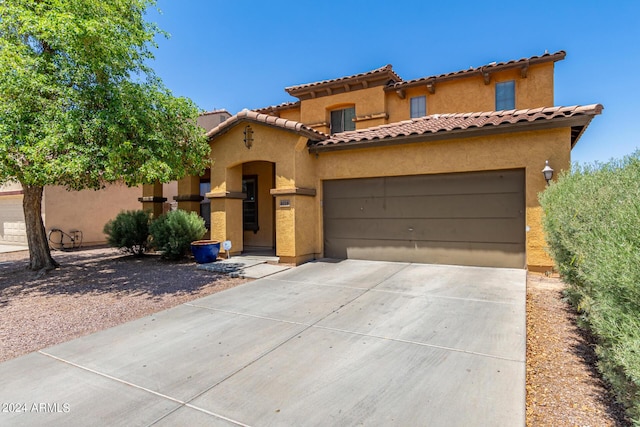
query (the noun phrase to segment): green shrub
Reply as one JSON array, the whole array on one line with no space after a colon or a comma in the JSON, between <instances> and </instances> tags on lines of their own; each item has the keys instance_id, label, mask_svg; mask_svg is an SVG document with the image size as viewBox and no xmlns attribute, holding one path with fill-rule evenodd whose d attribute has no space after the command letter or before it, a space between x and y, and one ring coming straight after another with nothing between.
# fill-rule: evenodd
<instances>
[{"instance_id":1,"label":"green shrub","mask_svg":"<svg viewBox=\"0 0 640 427\"><path fill-rule=\"evenodd\" d=\"M161 216L151 224L150 231L154 247L161 251L164 258L176 260L185 256L190 249L191 242L202 238L206 231L204 224L204 220L194 212L187 213L185 210L175 210Z\"/></svg>"},{"instance_id":2,"label":"green shrub","mask_svg":"<svg viewBox=\"0 0 640 427\"><path fill-rule=\"evenodd\" d=\"M596 351L599 358L599 369L612 385L618 398L629 410L629 414L640 423L640 152L621 160L592 166L574 167L571 173L565 174L539 196L544 212L543 223L550 252L560 273L570 286L568 296L598 339Z\"/></svg>"},{"instance_id":3,"label":"green shrub","mask_svg":"<svg viewBox=\"0 0 640 427\"><path fill-rule=\"evenodd\" d=\"M103 231L107 236L107 242L110 246L122 249L124 251L137 256L142 256L149 247L149 224L151 220L151 215L148 211L137 210L135 211L124 211L119 213L115 219L111 220L105 224Z\"/></svg>"}]
</instances>

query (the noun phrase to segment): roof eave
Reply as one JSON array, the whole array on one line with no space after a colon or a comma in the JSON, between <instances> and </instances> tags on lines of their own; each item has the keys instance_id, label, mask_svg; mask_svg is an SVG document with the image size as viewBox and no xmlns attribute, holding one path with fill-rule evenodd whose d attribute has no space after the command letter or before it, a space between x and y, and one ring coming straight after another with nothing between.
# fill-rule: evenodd
<instances>
[{"instance_id":1,"label":"roof eave","mask_svg":"<svg viewBox=\"0 0 640 427\"><path fill-rule=\"evenodd\" d=\"M301 100L329 95L337 93L341 93L368 87L387 86L391 80L395 83L403 81L393 70L391 64L379 69L372 71L355 75L324 81L288 87L284 89L288 94Z\"/></svg>"},{"instance_id":2,"label":"roof eave","mask_svg":"<svg viewBox=\"0 0 640 427\"><path fill-rule=\"evenodd\" d=\"M559 51L552 54L546 54L541 56L528 58L502 63L495 65L486 65L466 70L445 74L431 76L399 82L384 89L386 91L395 91L415 87L427 85L433 85L447 81L470 77L475 75L480 76L489 75L494 73L512 69L521 69L531 67L529 66L550 62L555 62L566 59L566 51Z\"/></svg>"},{"instance_id":3,"label":"roof eave","mask_svg":"<svg viewBox=\"0 0 640 427\"><path fill-rule=\"evenodd\" d=\"M320 132L310 130L301 123L279 118L270 115L266 120L259 120L249 115L248 112L241 112L234 116L207 132L206 136L209 142L225 134L239 124L247 122L272 127L299 135L307 138L308 140L316 142L326 139L329 136ZM294 123L294 128L290 127L279 125L279 123ZM268 115L261 114L263 117Z\"/></svg>"},{"instance_id":4,"label":"roof eave","mask_svg":"<svg viewBox=\"0 0 640 427\"><path fill-rule=\"evenodd\" d=\"M489 125L481 127L472 127L464 129L459 129L383 138L323 145L314 145L308 148L310 153L317 153L384 146L388 146L422 142L431 142L455 139L485 136L528 131L536 131L566 127L575 128L583 128L580 132L571 142L572 148L593 118L596 114L585 114L569 117L564 117L551 120L540 120L532 122L527 121L497 125Z\"/></svg>"},{"instance_id":5,"label":"roof eave","mask_svg":"<svg viewBox=\"0 0 640 427\"><path fill-rule=\"evenodd\" d=\"M265 114L269 114L292 109L300 108L300 101L295 101L293 102L288 102L277 105L270 106L256 109L252 110L258 113Z\"/></svg>"}]
</instances>

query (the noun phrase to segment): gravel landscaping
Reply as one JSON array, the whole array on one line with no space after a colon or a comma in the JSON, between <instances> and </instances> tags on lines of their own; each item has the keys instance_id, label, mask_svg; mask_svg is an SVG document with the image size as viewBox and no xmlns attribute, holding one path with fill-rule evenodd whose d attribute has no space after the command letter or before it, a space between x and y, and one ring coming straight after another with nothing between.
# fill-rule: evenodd
<instances>
[{"instance_id":1,"label":"gravel landscaping","mask_svg":"<svg viewBox=\"0 0 640 427\"><path fill-rule=\"evenodd\" d=\"M70 252L55 252L54 257L63 267L42 275L25 269L28 258L27 252L0 254L0 362L160 311L191 300L242 284L248 281L197 269L193 262L169 263L152 254L136 260L108 247ZM597 373L592 338L576 326L576 316L562 297L563 284L559 279L529 274L527 286L527 426L626 426L630 424Z\"/></svg>"},{"instance_id":2,"label":"gravel landscaping","mask_svg":"<svg viewBox=\"0 0 640 427\"><path fill-rule=\"evenodd\" d=\"M102 248L71 252L54 252L53 256L63 267L44 274L33 273L25 268L28 258L27 252L0 254L0 361L6 360L148 315L246 282L248 280L197 270L194 262L175 263L161 260L159 256L147 255L142 258L133 258L111 248Z\"/></svg>"}]
</instances>

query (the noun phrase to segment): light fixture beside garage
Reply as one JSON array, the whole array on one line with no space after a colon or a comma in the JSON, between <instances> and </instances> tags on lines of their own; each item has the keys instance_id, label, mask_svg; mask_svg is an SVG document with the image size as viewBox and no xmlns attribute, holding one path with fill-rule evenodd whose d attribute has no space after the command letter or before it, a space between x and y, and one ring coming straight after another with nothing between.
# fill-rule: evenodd
<instances>
[{"instance_id":1,"label":"light fixture beside garage","mask_svg":"<svg viewBox=\"0 0 640 427\"><path fill-rule=\"evenodd\" d=\"M542 171L542 173L548 185L553 177L554 171L550 166L548 160L545 161L545 166Z\"/></svg>"}]
</instances>

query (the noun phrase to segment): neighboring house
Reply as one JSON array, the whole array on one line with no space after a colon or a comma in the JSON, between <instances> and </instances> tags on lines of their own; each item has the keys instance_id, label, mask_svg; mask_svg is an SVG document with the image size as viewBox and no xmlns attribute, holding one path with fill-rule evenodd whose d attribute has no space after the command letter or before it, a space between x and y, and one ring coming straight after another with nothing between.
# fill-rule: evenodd
<instances>
[{"instance_id":1,"label":"neighboring house","mask_svg":"<svg viewBox=\"0 0 640 427\"><path fill-rule=\"evenodd\" d=\"M210 203L212 239L232 241L232 254L255 249L273 249L282 262L299 263L322 257L345 258L524 268L546 271L553 263L546 253L537 194L547 186L542 173L546 160L557 173L570 167L570 152L594 116L601 113L602 105L554 107L554 64L566 57L560 52L405 81L389 65L366 73L285 88L298 101L236 114L209 131L212 167L204 177L189 177L179 182L177 205L188 210L200 210L202 185L211 186L202 204ZM155 198L159 188L146 187Z\"/></svg>"},{"instance_id":2,"label":"neighboring house","mask_svg":"<svg viewBox=\"0 0 640 427\"><path fill-rule=\"evenodd\" d=\"M140 209L136 199L141 193L141 187L130 188L119 184L112 184L101 190L68 191L62 186L46 186L43 191L42 214L47 233L53 228L57 228L69 234L72 230L78 230L82 232L82 246L91 246L105 243L106 239L102 231L106 222L114 217L122 210ZM27 245L26 230L22 204L23 196L22 187L17 183L0 188L0 243L20 245Z\"/></svg>"},{"instance_id":3,"label":"neighboring house","mask_svg":"<svg viewBox=\"0 0 640 427\"><path fill-rule=\"evenodd\" d=\"M23 196L22 187L18 184L11 183L0 186L0 244L27 245L26 231L22 204Z\"/></svg>"},{"instance_id":4,"label":"neighboring house","mask_svg":"<svg viewBox=\"0 0 640 427\"><path fill-rule=\"evenodd\" d=\"M42 213L47 233L53 228L57 228L69 234L72 230L81 230L83 238L82 246L92 246L106 243L106 237L103 232L104 225L122 211L140 209L141 205L136 200L142 199L142 186L130 188L119 184L112 184L101 190L68 191L61 186L46 186L43 192ZM22 187L18 184L8 184L0 187L0 244L27 245L26 230L22 204L23 196ZM208 131L231 116L226 110L217 110L201 114L197 123ZM178 192L177 181L161 185L163 194L170 200L176 199ZM165 198L162 202L160 214L172 208ZM208 204L204 208L204 214L207 222L210 216L207 210ZM203 192L209 192L208 187L204 187Z\"/></svg>"}]
</instances>

